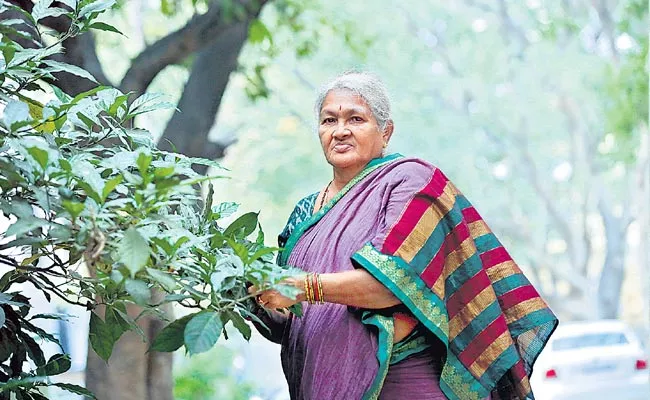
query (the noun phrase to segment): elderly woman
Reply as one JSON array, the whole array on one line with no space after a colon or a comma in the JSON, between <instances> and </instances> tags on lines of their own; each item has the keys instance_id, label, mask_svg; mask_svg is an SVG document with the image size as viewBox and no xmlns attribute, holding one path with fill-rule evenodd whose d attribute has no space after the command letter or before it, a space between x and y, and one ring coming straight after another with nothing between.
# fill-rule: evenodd
<instances>
[{"instance_id":1,"label":"elderly woman","mask_svg":"<svg viewBox=\"0 0 650 400\"><path fill-rule=\"evenodd\" d=\"M325 158L332 167L334 178L319 191L299 200L279 240L283 250L279 257L280 263L301 268L308 274L287 280L302 291L295 301L271 290L259 293L259 315L270 330L259 329L269 339L282 344L281 359L292 399L486 399L532 399L529 377L534 362L558 321L475 209L439 169L419 159L383 154L394 130L387 93L379 80L367 73L348 73L338 77L323 88L316 102L318 133ZM302 301L302 317L277 311Z\"/></svg>"}]
</instances>

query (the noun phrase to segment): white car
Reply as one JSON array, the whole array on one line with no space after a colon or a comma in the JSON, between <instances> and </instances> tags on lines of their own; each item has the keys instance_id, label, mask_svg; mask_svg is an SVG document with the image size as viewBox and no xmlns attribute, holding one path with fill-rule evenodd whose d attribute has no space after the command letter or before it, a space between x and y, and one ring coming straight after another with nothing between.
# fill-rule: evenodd
<instances>
[{"instance_id":1,"label":"white car","mask_svg":"<svg viewBox=\"0 0 650 400\"><path fill-rule=\"evenodd\" d=\"M561 323L549 341L535 364L531 381L533 392L537 400L638 400L650 400L650 374L645 353L639 340L632 330L624 322L613 320L601 320L588 322Z\"/></svg>"}]
</instances>

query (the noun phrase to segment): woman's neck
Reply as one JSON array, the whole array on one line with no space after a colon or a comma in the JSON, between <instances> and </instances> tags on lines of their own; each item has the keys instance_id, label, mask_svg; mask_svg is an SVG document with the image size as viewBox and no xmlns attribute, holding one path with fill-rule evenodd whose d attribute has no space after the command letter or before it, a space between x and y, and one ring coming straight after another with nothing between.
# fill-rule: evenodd
<instances>
[{"instance_id":1,"label":"woman's neck","mask_svg":"<svg viewBox=\"0 0 650 400\"><path fill-rule=\"evenodd\" d=\"M363 166L362 168L350 168L340 169L334 168L333 174L333 178L330 190L334 193L338 193L344 187L356 176L363 170Z\"/></svg>"}]
</instances>

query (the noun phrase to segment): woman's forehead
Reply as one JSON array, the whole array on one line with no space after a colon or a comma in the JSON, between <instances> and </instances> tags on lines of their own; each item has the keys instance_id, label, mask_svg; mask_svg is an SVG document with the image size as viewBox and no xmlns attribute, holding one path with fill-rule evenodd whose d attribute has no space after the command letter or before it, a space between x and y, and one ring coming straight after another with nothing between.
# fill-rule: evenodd
<instances>
[{"instance_id":1,"label":"woman's forehead","mask_svg":"<svg viewBox=\"0 0 650 400\"><path fill-rule=\"evenodd\" d=\"M340 90L333 90L328 93L325 98L321 109L321 113L327 113L347 111L362 112L367 113L371 112L367 102L358 94L352 91L338 89Z\"/></svg>"}]
</instances>

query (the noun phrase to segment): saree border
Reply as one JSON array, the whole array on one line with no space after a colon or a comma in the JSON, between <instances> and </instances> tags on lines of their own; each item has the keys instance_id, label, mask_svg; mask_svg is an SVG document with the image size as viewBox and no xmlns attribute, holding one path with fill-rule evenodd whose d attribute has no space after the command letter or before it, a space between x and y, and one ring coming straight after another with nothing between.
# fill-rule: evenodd
<instances>
[{"instance_id":1,"label":"saree border","mask_svg":"<svg viewBox=\"0 0 650 400\"><path fill-rule=\"evenodd\" d=\"M378 330L378 338L377 359L379 363L379 367L376 375L370 387L363 395L362 400L377 400L381 392L388 370L390 363L393 346L394 330L394 320L390 317L383 316L369 311L364 311L361 322L365 325L374 325Z\"/></svg>"},{"instance_id":2,"label":"saree border","mask_svg":"<svg viewBox=\"0 0 650 400\"><path fill-rule=\"evenodd\" d=\"M362 171L349 182L319 211L303 222L296 226L294 230L288 239L283 249L280 254L279 264L285 266L293 249L306 230L317 223L325 214L337 204L339 200L357 184L373 171L404 156L398 153L395 153L384 157L371 160Z\"/></svg>"},{"instance_id":3,"label":"saree border","mask_svg":"<svg viewBox=\"0 0 650 400\"><path fill-rule=\"evenodd\" d=\"M391 291L414 315L428 329L440 339L447 348L449 346L448 333L448 319L445 304L426 285L415 271L401 258L384 254L377 250L371 243L367 243L351 257L354 262L365 269ZM485 398L490 392L482 384L469 373L452 352L448 352L446 361L441 374L440 383L441 390L452 400L479 400Z\"/></svg>"}]
</instances>

